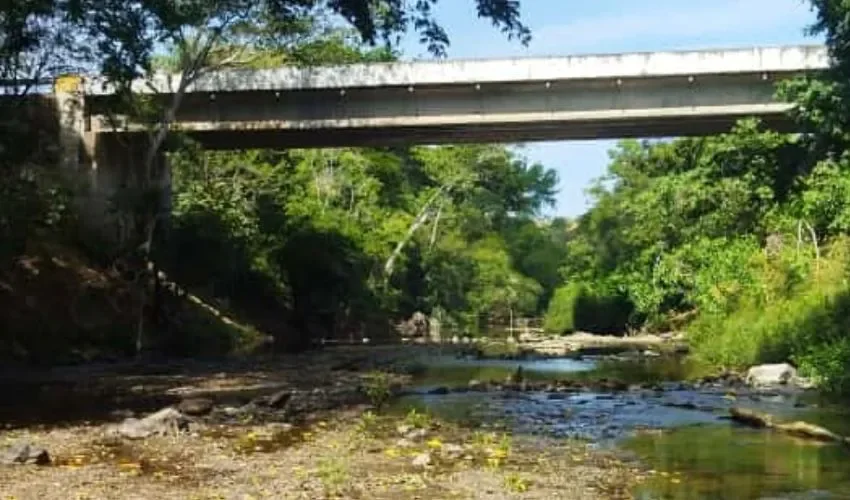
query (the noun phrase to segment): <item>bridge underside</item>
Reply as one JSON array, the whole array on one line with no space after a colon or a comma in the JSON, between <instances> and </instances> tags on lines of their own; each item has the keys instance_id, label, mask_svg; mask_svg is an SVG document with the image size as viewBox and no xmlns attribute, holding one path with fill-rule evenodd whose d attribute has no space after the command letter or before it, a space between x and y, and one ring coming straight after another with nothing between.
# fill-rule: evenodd
<instances>
[{"instance_id":1,"label":"bridge underside","mask_svg":"<svg viewBox=\"0 0 850 500\"><path fill-rule=\"evenodd\" d=\"M439 86L304 90L295 91L195 92L186 95L174 125L211 149L373 146L483 142L513 142L711 135L729 131L737 120L752 116L761 118L768 127L781 131L794 130L786 115L789 105L774 100L775 82L788 76L742 73L685 77L646 77L626 79L592 79L548 82L512 82L482 85L443 85ZM100 117L103 103L96 98L86 101L94 133L109 133L110 128L102 124Z\"/></svg>"},{"instance_id":2,"label":"bridge underside","mask_svg":"<svg viewBox=\"0 0 850 500\"><path fill-rule=\"evenodd\" d=\"M777 112L767 113L731 113L708 117L704 116L652 118L636 118L605 121L597 120L570 120L533 123L509 123L424 126L397 126L346 128L286 129L259 128L247 130L212 129L187 131L188 136L210 150L271 149L345 147L373 147L411 145L430 145L460 143L506 143L571 140L684 137L714 135L729 132L738 120L751 117L759 118L766 128L780 132L794 133L795 127L786 114ZM126 133L101 132L102 137Z\"/></svg>"}]
</instances>

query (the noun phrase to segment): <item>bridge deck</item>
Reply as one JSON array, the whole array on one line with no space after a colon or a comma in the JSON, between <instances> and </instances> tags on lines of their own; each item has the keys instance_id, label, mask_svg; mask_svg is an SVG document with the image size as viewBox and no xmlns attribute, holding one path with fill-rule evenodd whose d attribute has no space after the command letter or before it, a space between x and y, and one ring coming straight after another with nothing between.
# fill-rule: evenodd
<instances>
[{"instance_id":1,"label":"bridge deck","mask_svg":"<svg viewBox=\"0 0 850 500\"><path fill-rule=\"evenodd\" d=\"M503 82L522 82L620 78L642 78L684 75L755 73L794 73L807 70L820 70L829 66L825 47L818 45L772 47L586 55L546 57L356 64L336 66L304 67L287 67L274 69L221 71L208 75L191 86L189 92L227 92L305 90L446 85L470 85ZM156 76L152 87L146 82L135 82L134 89L139 92L174 92L178 80L172 75L161 74ZM87 82L86 93L90 95L107 94L112 91L99 80Z\"/></svg>"}]
</instances>

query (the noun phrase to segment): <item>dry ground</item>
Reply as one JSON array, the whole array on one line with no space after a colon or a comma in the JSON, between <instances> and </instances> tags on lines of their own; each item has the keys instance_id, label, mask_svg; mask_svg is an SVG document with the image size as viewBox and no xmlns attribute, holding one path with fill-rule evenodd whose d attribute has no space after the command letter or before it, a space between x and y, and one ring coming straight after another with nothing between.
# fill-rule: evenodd
<instances>
[{"instance_id":1,"label":"dry ground","mask_svg":"<svg viewBox=\"0 0 850 500\"><path fill-rule=\"evenodd\" d=\"M496 431L459 429L418 416L418 427L427 428L427 434L411 439L400 438L398 425L407 425L404 417L382 417L374 419L360 410L345 410L306 429L276 424L223 429L216 427L204 428L194 435L152 438L142 441L120 441L104 437L100 427L78 427L45 431L16 430L3 435L3 442L31 441L52 451L54 466L25 465L0 467L0 498L31 499L306 499L339 498L387 500L404 499L629 498L627 490L638 474L612 456L590 451L581 443L533 441L518 437L506 438ZM414 463L427 455L429 464Z\"/></svg>"},{"instance_id":2,"label":"dry ground","mask_svg":"<svg viewBox=\"0 0 850 500\"><path fill-rule=\"evenodd\" d=\"M246 388L288 388L305 392L317 387L337 387L360 383L365 372L387 366L387 358L397 364L408 360L397 347L384 349L346 349L234 366L188 367L164 375L161 370L105 370L89 373L53 373L64 381L63 391L72 393L59 404L43 406L45 398L6 400L11 405L43 404L17 413L4 408L6 430L0 432L0 448L23 442L46 448L54 460L50 466L23 465L0 466L0 499L275 499L495 499L510 498L553 499L629 498L628 490L640 473L608 454L589 450L584 444L505 435L495 430L462 428L421 415L374 416L365 406L338 408L312 415L307 424L298 426L272 422L232 424L199 423L191 434L132 441L107 436L104 429L118 418L109 414L130 405L141 394L148 403L160 397L211 396L222 406L217 394L227 398ZM69 411L74 418L43 414L51 409ZM88 416L77 407L102 405ZM44 376L37 380L49 386L53 377ZM17 394L38 392L33 386ZM89 392L107 396L87 399ZM4 388L14 387L14 381L5 380ZM53 388L46 400L60 393Z\"/></svg>"}]
</instances>

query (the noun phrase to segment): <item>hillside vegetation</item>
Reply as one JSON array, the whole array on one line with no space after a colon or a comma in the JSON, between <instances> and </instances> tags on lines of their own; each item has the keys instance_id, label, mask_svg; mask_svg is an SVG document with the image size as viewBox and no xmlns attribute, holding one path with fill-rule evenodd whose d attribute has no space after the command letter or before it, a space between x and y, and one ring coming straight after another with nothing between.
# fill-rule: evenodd
<instances>
[{"instance_id":1,"label":"hillside vegetation","mask_svg":"<svg viewBox=\"0 0 850 500\"><path fill-rule=\"evenodd\" d=\"M686 331L698 357L714 365L740 368L754 363L790 361L830 389L850 390L850 346L848 325L848 232L850 225L850 158L848 154L850 94L850 32L845 21L850 12L845 4L825 0L812 2L819 15L814 31L825 35L836 66L828 74L803 77L781 84L777 96L798 104L793 113L802 134L783 135L767 131L757 121L745 120L729 133L715 137L678 139L671 141L623 141L612 153L608 173L588 190L594 201L593 208L579 219L569 236L567 257L561 271L565 283L556 291L546 319L562 330L611 328Z\"/></svg>"}]
</instances>

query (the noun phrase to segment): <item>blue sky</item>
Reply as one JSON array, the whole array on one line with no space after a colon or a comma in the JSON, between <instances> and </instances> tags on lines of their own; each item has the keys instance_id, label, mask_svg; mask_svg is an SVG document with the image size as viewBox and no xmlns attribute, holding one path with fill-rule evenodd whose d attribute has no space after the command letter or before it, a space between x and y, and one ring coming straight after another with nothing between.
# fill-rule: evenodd
<instances>
[{"instance_id":1,"label":"blue sky","mask_svg":"<svg viewBox=\"0 0 850 500\"><path fill-rule=\"evenodd\" d=\"M486 21L477 19L473 0L441 0L438 18L449 34L452 42L448 58L487 58L665 50L805 43L816 43L821 41L805 35L805 29L815 20L807 0L655 0L640 2L633 0L587 0L580 2L561 0L522 0L522 17L532 31L533 40L528 47L509 41ZM588 205L584 190L590 181L604 173L608 158L607 152L616 141L584 141L528 143L524 152L526 156L556 170L560 178L557 205L549 214L574 216L584 212ZM428 59L425 49L412 37L401 46L406 59Z\"/></svg>"}]
</instances>

